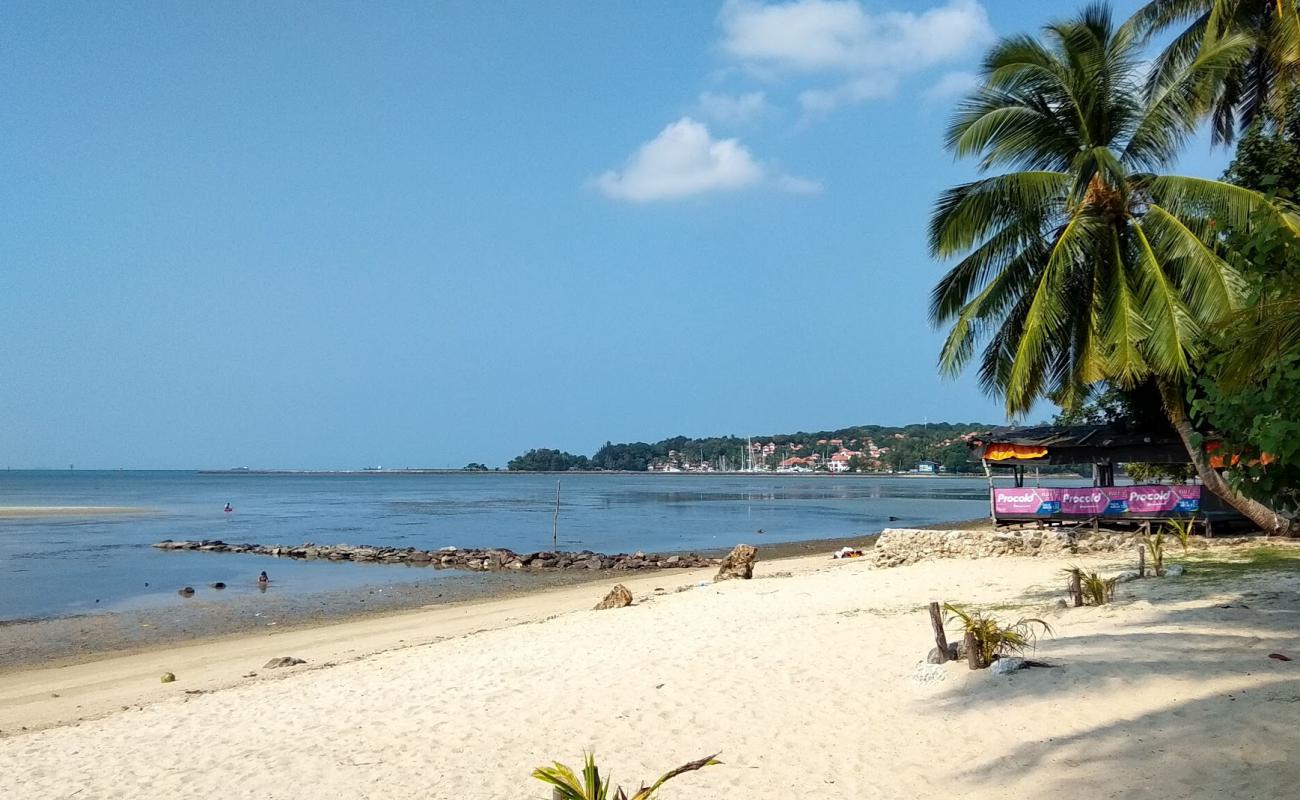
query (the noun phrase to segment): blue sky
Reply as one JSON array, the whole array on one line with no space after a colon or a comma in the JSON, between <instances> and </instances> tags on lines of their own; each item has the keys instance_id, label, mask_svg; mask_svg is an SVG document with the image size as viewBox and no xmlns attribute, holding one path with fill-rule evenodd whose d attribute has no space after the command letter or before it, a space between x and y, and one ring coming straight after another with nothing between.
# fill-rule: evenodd
<instances>
[{"instance_id":1,"label":"blue sky","mask_svg":"<svg viewBox=\"0 0 1300 800\"><path fill-rule=\"evenodd\" d=\"M739 435L929 420L1002 422L1002 410L967 378L944 382L933 369L940 337L925 321L926 294L943 269L928 257L923 236L929 207L939 190L972 174L941 150L942 129L982 50L996 35L1031 29L1076 7L1074 2L843 0L775 3L667 3L154 4L7 3L0 28L0 216L0 466L106 468L460 466L472 459L498 465L524 449L546 445L588 454L603 442L731 433ZM1190 148L1183 171L1217 175L1226 158L1201 141Z\"/></svg>"}]
</instances>

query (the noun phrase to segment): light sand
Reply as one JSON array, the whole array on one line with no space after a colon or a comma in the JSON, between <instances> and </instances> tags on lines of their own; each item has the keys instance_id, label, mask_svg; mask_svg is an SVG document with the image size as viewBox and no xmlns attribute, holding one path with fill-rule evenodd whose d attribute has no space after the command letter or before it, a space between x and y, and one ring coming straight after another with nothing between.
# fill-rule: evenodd
<instances>
[{"instance_id":1,"label":"light sand","mask_svg":"<svg viewBox=\"0 0 1300 800\"><path fill-rule=\"evenodd\" d=\"M818 558L760 564L757 579L672 592L708 575L660 574L626 581L639 602L626 610L589 611L605 587L589 586L292 632L184 647L53 670L0 677L0 798L41 798L547 798L549 793L527 773L553 757L573 764L591 747L616 777L631 783L718 749L725 764L681 777L664 789L664 799L964 797L1292 797L1300 783L1300 731L1300 577L1274 573L1227 584L1184 578L1123 584L1116 606L1055 610L1062 562L1042 558L935 562L888 570ZM1036 654L1062 666L1001 677L947 664L941 683L918 684L913 670L932 644L924 604L932 598L1015 606L998 614L1045 616L1058 631ZM266 672L263 661L282 654L307 658L309 666ZM13 736L14 729L98 714L100 718ZM174 685L157 682L164 669L178 674ZM1271 661L1269 652L1289 653L1297 662Z\"/></svg>"}]
</instances>

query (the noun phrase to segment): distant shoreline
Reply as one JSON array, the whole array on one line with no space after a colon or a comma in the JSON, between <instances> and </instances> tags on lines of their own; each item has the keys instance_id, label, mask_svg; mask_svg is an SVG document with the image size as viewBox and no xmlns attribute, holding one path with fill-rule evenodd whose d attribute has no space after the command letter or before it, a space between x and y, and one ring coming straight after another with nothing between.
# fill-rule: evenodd
<instances>
[{"instance_id":1,"label":"distant shoreline","mask_svg":"<svg viewBox=\"0 0 1300 800\"><path fill-rule=\"evenodd\" d=\"M692 472L593 470L546 471L536 470L476 470L411 468L413 469L350 470L236 469L195 469L196 474L209 476L372 476L430 475L523 476L537 475L558 476L606 476L719 477L797 478L801 479L932 478L954 479L959 478L984 478L981 473L889 473L773 472L769 471L747 472L734 471Z\"/></svg>"}]
</instances>

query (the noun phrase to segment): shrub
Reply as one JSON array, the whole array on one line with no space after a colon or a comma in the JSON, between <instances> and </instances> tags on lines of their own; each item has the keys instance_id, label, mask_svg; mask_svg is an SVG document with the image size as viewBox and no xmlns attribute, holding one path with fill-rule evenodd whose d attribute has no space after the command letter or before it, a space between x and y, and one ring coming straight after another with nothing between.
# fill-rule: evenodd
<instances>
[{"instance_id":1,"label":"shrub","mask_svg":"<svg viewBox=\"0 0 1300 800\"><path fill-rule=\"evenodd\" d=\"M944 608L950 613L949 622L955 619L959 621L963 632L973 634L978 650L980 666L988 666L996 657L1023 652L1036 646L1038 630L1049 636L1054 633L1048 623L1038 618L1022 618L1009 625L1004 625L994 617L987 617L979 612L968 612L957 606L945 603Z\"/></svg>"},{"instance_id":2,"label":"shrub","mask_svg":"<svg viewBox=\"0 0 1300 800\"><path fill-rule=\"evenodd\" d=\"M1101 578L1096 572L1088 573L1077 567L1065 570L1072 575L1077 573L1084 604L1097 606L1106 604L1112 601L1114 597L1114 591L1119 579L1116 577L1108 579Z\"/></svg>"},{"instance_id":3,"label":"shrub","mask_svg":"<svg viewBox=\"0 0 1300 800\"><path fill-rule=\"evenodd\" d=\"M593 753L586 753L581 782L571 768L558 762L549 767L539 767L533 771L532 776L554 787L556 797L562 800L606 800L613 785L608 779L602 778L595 762ZM685 772L698 770L704 767L722 763L713 755L680 766L664 774L650 787L642 786L630 799L622 787L614 788L613 800L651 800L657 790L667 781Z\"/></svg>"}]
</instances>

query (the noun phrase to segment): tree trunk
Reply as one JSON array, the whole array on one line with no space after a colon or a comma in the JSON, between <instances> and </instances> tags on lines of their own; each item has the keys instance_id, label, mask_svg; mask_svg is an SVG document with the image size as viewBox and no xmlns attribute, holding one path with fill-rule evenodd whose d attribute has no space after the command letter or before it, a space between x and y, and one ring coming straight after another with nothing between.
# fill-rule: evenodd
<instances>
[{"instance_id":1,"label":"tree trunk","mask_svg":"<svg viewBox=\"0 0 1300 800\"><path fill-rule=\"evenodd\" d=\"M1196 471L1204 486L1256 524L1265 533L1292 536L1300 536L1300 528L1296 520L1273 510L1266 505L1236 491L1222 475L1211 467L1202 449L1195 441L1196 434L1187 413L1186 402L1181 392L1175 387L1161 383L1160 390L1167 414L1182 442Z\"/></svg>"}]
</instances>

